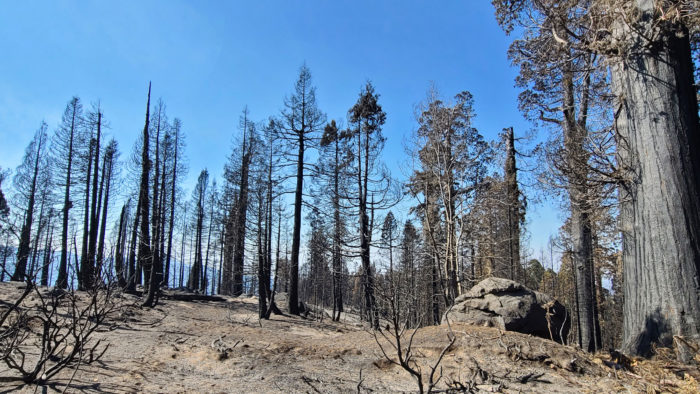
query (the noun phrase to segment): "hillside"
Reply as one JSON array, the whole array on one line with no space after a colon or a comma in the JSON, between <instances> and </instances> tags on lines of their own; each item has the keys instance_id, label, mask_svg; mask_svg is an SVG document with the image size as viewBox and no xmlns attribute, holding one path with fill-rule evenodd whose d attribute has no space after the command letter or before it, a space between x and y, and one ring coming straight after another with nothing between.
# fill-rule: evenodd
<instances>
[{"instance_id":1,"label":"hillside","mask_svg":"<svg viewBox=\"0 0 700 394\"><path fill-rule=\"evenodd\" d=\"M111 344L101 360L90 365L82 366L74 376L67 392L160 392L164 393L189 392L416 392L415 380L406 372L383 357L370 331L352 317L336 324L329 320L275 315L268 321L258 321L256 299L252 297L225 298L221 301L183 301L164 298L155 309L143 309L138 306L138 297L122 294L118 300L121 307L109 320L109 324L95 334ZM488 328L454 324L451 329L457 340L447 352L436 374L443 373L438 388L445 390L450 383L459 382L465 390L480 392L694 392L700 388L691 375L698 376L697 369L681 369L671 361L656 360L638 363L632 372L605 367L606 357L591 357L573 348L530 336ZM423 327L415 337L413 347L419 364L425 374L448 342L448 327ZM13 392L33 392L38 388L7 381L11 374L3 364L0 368L0 389ZM20 285L16 283L0 283L0 305L4 308L18 295ZM74 370L66 369L45 388L47 392L61 392L71 379Z\"/></svg>"}]
</instances>

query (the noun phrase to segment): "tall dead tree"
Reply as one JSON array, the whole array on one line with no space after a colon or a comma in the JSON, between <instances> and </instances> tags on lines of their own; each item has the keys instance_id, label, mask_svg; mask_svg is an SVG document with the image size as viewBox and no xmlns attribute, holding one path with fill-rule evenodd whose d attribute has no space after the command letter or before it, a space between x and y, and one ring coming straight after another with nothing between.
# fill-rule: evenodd
<instances>
[{"instance_id":1,"label":"tall dead tree","mask_svg":"<svg viewBox=\"0 0 700 394\"><path fill-rule=\"evenodd\" d=\"M392 184L388 172L379 159L385 140L381 132L387 116L378 102L379 95L375 91L373 86L369 81L361 91L357 101L349 111L348 115L351 126L349 136L354 154L354 161L352 169L356 184L356 188L352 197L352 205L358 209L359 223L359 253L362 266L364 302L368 319L376 330L379 326L379 313L376 302L375 293L375 279L371 259L371 246L374 210L378 207L388 207L392 205L395 197L392 193Z\"/></svg>"},{"instance_id":2,"label":"tall dead tree","mask_svg":"<svg viewBox=\"0 0 700 394\"><path fill-rule=\"evenodd\" d=\"M346 172L344 168L348 165L347 150L345 145L348 135L339 130L334 119L325 128L320 144L323 149L322 162L319 167L323 175L330 178L328 184L332 191L331 201L333 214L332 263L333 312L332 320L339 321L340 316L344 309L343 304L343 277L344 267L342 249L344 229L344 222L341 215L341 184L345 185ZM324 188L324 195L328 191Z\"/></svg>"},{"instance_id":3,"label":"tall dead tree","mask_svg":"<svg viewBox=\"0 0 700 394\"><path fill-rule=\"evenodd\" d=\"M318 133L325 122L325 115L317 108L315 90L312 85L310 69L304 64L300 70L299 76L295 86L294 94L285 100L285 108L282 113L280 127L281 135L291 148L296 150L294 163L296 167L294 203L294 215L291 258L289 270L289 313L299 315L299 256L301 241L301 228L304 179L304 171L308 160L305 155L307 150L314 147Z\"/></svg>"},{"instance_id":4,"label":"tall dead tree","mask_svg":"<svg viewBox=\"0 0 700 394\"><path fill-rule=\"evenodd\" d=\"M54 250L53 249L53 234L54 228L52 225L52 219L54 215L53 208L51 208L48 216L48 220L46 233L44 247L43 261L41 264L41 277L40 286L48 286L52 263Z\"/></svg>"},{"instance_id":5,"label":"tall dead tree","mask_svg":"<svg viewBox=\"0 0 700 394\"><path fill-rule=\"evenodd\" d=\"M517 176L516 155L514 131L512 127L505 129L506 155L504 174L506 186L508 217L508 248L510 275L512 280L524 281L523 267L520 261L520 225L524 220L524 208L521 199Z\"/></svg>"},{"instance_id":6,"label":"tall dead tree","mask_svg":"<svg viewBox=\"0 0 700 394\"><path fill-rule=\"evenodd\" d=\"M249 181L249 174L253 151L252 140L253 142L253 126L248 117L248 111L246 107L242 119L243 139L238 199L236 204L235 219L235 229L236 229L233 260L233 288L232 295L237 296L243 294L244 288L243 277L244 267L245 245L246 228L248 207Z\"/></svg>"},{"instance_id":7,"label":"tall dead tree","mask_svg":"<svg viewBox=\"0 0 700 394\"><path fill-rule=\"evenodd\" d=\"M129 201L123 205L121 210L118 228L118 233L117 242L115 246L114 263L115 272L118 284L120 288L125 288L127 284L126 277L128 273L125 263L125 252L127 232L127 210L131 201Z\"/></svg>"},{"instance_id":8,"label":"tall dead tree","mask_svg":"<svg viewBox=\"0 0 700 394\"><path fill-rule=\"evenodd\" d=\"M103 275L102 269L104 264L106 227L108 209L110 196L112 185L116 176L116 171L115 164L118 159L118 146L116 140L111 139L105 148L105 152L102 175L104 185L104 194L102 198L102 209L99 238L97 247L96 266L96 277L99 278Z\"/></svg>"},{"instance_id":9,"label":"tall dead tree","mask_svg":"<svg viewBox=\"0 0 700 394\"><path fill-rule=\"evenodd\" d=\"M207 204L209 207L208 217L209 221L207 233L206 251L204 259L204 265L203 274L201 280L201 288L205 293L209 282L208 279L208 272L210 257L210 253L212 244L211 239L216 226L216 213L215 209L218 204L218 192L216 180L214 179L211 185L211 191L207 200ZM211 283L215 282L214 277L215 268L213 266L212 272Z\"/></svg>"},{"instance_id":10,"label":"tall dead tree","mask_svg":"<svg viewBox=\"0 0 700 394\"><path fill-rule=\"evenodd\" d=\"M161 172L165 172L161 162L161 131L166 128L167 122L165 115L165 105L160 98L156 105L156 109L153 115L155 125L154 140L155 144L154 163L154 172L152 188L151 226L152 240L152 259L151 268L152 272L147 277L149 280L148 286L150 291L151 283L161 283L163 275L162 269L161 250L161 220L162 220L160 199L165 194L161 187L162 180Z\"/></svg>"},{"instance_id":11,"label":"tall dead tree","mask_svg":"<svg viewBox=\"0 0 700 394\"><path fill-rule=\"evenodd\" d=\"M163 283L169 284L170 267L172 255L172 248L174 229L175 209L177 198L177 184L184 175L186 168L182 163L180 156L184 139L182 133L182 123L179 118L175 118L170 129L173 137L172 171L170 182L170 198L168 234L167 249L165 260L165 265Z\"/></svg>"},{"instance_id":12,"label":"tall dead tree","mask_svg":"<svg viewBox=\"0 0 700 394\"><path fill-rule=\"evenodd\" d=\"M194 207L195 239L194 240L195 245L194 258L194 262L191 266L188 282L188 289L195 291L202 291L202 285L203 268L202 243L205 215L205 202L207 191L209 175L207 169L201 171L196 185L192 195Z\"/></svg>"},{"instance_id":13,"label":"tall dead tree","mask_svg":"<svg viewBox=\"0 0 700 394\"><path fill-rule=\"evenodd\" d=\"M24 221L21 229L19 243L17 250L17 261L15 270L12 276L12 281L22 281L26 279L27 275L27 264L30 252L30 239L34 213L37 189L37 185L40 173L40 166L46 147L46 142L47 138L46 133L47 126L43 121L32 141L26 149L22 164L18 167L14 180L15 187L26 201L26 207L24 213Z\"/></svg>"},{"instance_id":14,"label":"tall dead tree","mask_svg":"<svg viewBox=\"0 0 700 394\"><path fill-rule=\"evenodd\" d=\"M91 157L93 162L92 167L93 172L90 176L92 181L92 186L91 191L92 195L90 205L87 259L81 262L81 267L82 285L83 289L90 289L94 286L97 242L99 226L99 210L98 185L100 161L99 162L101 145L100 143L102 131L102 113L99 104L95 111L89 115L91 124L90 127L95 127L96 131L96 136L94 139L93 153Z\"/></svg>"},{"instance_id":15,"label":"tall dead tree","mask_svg":"<svg viewBox=\"0 0 700 394\"><path fill-rule=\"evenodd\" d=\"M249 112L246 106L240 119L239 126L243 134L240 151L234 149L224 170L226 183L224 187L223 209L226 210L224 235L222 285L219 290L223 294L238 296L243 294L246 226L247 222L250 168L254 152L254 137L255 129L253 124L248 117Z\"/></svg>"},{"instance_id":16,"label":"tall dead tree","mask_svg":"<svg viewBox=\"0 0 700 394\"><path fill-rule=\"evenodd\" d=\"M145 124L142 135L141 168L141 177L139 191L139 211L138 213L140 225L138 247L138 261L141 267L152 275L153 254L151 249L149 210L150 207L148 190L151 164L149 150L150 135L149 131L151 83L149 81L149 86L147 100L147 107L145 119ZM155 306L155 295L157 284L154 278L146 277L145 280L150 281L149 286L149 293L144 305L150 307Z\"/></svg>"},{"instance_id":17,"label":"tall dead tree","mask_svg":"<svg viewBox=\"0 0 700 394\"><path fill-rule=\"evenodd\" d=\"M84 173L84 192L82 240L81 246L80 263L77 270L78 282L78 288L81 289L85 287L85 279L83 271L83 266L88 264L90 218L90 200L93 158L96 142L92 135L92 130L89 134L85 136L88 140L88 145L87 150L81 152L82 165L81 172L86 166L87 170Z\"/></svg>"},{"instance_id":18,"label":"tall dead tree","mask_svg":"<svg viewBox=\"0 0 700 394\"><path fill-rule=\"evenodd\" d=\"M53 146L57 164L62 168L65 164L64 188L64 198L62 212L61 242L60 253L60 258L56 286L63 289L68 288L68 236L69 212L73 205L71 198L71 187L74 182L72 177L73 167L74 143L76 140L78 129L82 124L82 105L78 97L73 97L66 107L62 118L62 122L57 131Z\"/></svg>"}]
</instances>

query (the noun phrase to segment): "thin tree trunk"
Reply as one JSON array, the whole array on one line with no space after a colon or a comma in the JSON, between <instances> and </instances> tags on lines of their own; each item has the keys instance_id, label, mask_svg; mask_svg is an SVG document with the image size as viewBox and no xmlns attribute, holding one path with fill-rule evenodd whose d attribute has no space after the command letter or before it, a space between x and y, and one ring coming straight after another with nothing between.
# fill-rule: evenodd
<instances>
[{"instance_id":1,"label":"thin tree trunk","mask_svg":"<svg viewBox=\"0 0 700 394\"><path fill-rule=\"evenodd\" d=\"M294 205L294 223L292 243L291 260L289 270L289 284L288 303L289 313L295 315L299 315L299 263L300 241L301 230L302 204L304 169L304 159L305 149L303 132L299 132L298 145L296 183Z\"/></svg>"},{"instance_id":2,"label":"thin tree trunk","mask_svg":"<svg viewBox=\"0 0 700 394\"><path fill-rule=\"evenodd\" d=\"M39 172L39 166L43 141L40 135L37 148L31 187L26 213L25 220L21 230L17 254L17 260L15 272L12 276L12 281L23 281L26 277L27 262L29 257L30 247L30 237L34 211L36 188L37 180Z\"/></svg>"},{"instance_id":3,"label":"thin tree trunk","mask_svg":"<svg viewBox=\"0 0 700 394\"><path fill-rule=\"evenodd\" d=\"M212 229L214 221L213 219L214 207L214 201L212 201L210 208L209 222L208 230L207 243L205 256L204 263L205 261L204 267L201 287L206 293L207 283L207 272L209 265L209 261L211 241L211 237ZM212 282L214 282L214 278L212 274Z\"/></svg>"},{"instance_id":4,"label":"thin tree trunk","mask_svg":"<svg viewBox=\"0 0 700 394\"><path fill-rule=\"evenodd\" d=\"M45 211L46 197L47 191L43 190L41 193L41 204L40 206L38 224L36 233L35 240L33 247L32 256L28 273L32 278L37 278L37 263L38 251L40 243L41 235L46 225L45 220Z\"/></svg>"},{"instance_id":5,"label":"thin tree trunk","mask_svg":"<svg viewBox=\"0 0 700 394\"><path fill-rule=\"evenodd\" d=\"M89 145L89 152L87 160L88 166L86 176L84 210L83 231L81 249L81 254L80 258L81 266L78 277L78 289L84 289L85 284L84 271L88 261L88 246L90 218L90 189L92 166L92 158L94 151L94 138L91 138Z\"/></svg>"},{"instance_id":6,"label":"thin tree trunk","mask_svg":"<svg viewBox=\"0 0 700 394\"><path fill-rule=\"evenodd\" d=\"M150 274L146 279L148 282L149 300L156 296L150 296L151 290L151 285L155 283L157 288L160 285L162 277L162 271L160 257L160 245L159 247L160 236L159 232L160 228L159 192L160 172L160 134L163 104L159 100L158 107L158 111L156 127L155 144L155 159L154 168L152 206L152 217L151 228L152 236Z\"/></svg>"},{"instance_id":7,"label":"thin tree trunk","mask_svg":"<svg viewBox=\"0 0 700 394\"><path fill-rule=\"evenodd\" d=\"M102 170L102 176L106 178L107 183L105 187L104 202L102 208L102 223L100 223L100 237L99 244L97 248L97 278L102 277L102 267L104 262L105 232L107 225L107 208L109 204L109 194L112 182L112 168L114 164L113 161L113 153L109 152L105 158L107 168Z\"/></svg>"},{"instance_id":8,"label":"thin tree trunk","mask_svg":"<svg viewBox=\"0 0 700 394\"><path fill-rule=\"evenodd\" d=\"M97 238L98 234L99 216L98 184L99 174L100 141L101 137L101 112L98 107L97 132L94 153L93 173L92 178L92 201L90 205L90 223L88 249L88 257L86 263L83 267L83 282L85 289L90 289L94 286L95 274ZM100 193L103 191L100 185Z\"/></svg>"},{"instance_id":9,"label":"thin tree trunk","mask_svg":"<svg viewBox=\"0 0 700 394\"><path fill-rule=\"evenodd\" d=\"M335 147L333 190L334 190L333 201L334 216L333 257L333 312L332 321L339 321L343 308L342 283L342 278L341 233L340 203L339 184L339 164L340 160L339 137L336 130Z\"/></svg>"},{"instance_id":10,"label":"thin tree trunk","mask_svg":"<svg viewBox=\"0 0 700 394\"><path fill-rule=\"evenodd\" d=\"M125 288L127 284L125 277L124 245L126 242L126 213L127 203L122 208L120 216L119 227L115 257L115 271L117 278L118 284L120 288Z\"/></svg>"},{"instance_id":11,"label":"thin tree trunk","mask_svg":"<svg viewBox=\"0 0 700 394\"><path fill-rule=\"evenodd\" d=\"M595 328L598 320L595 307L596 298L595 289L591 281L593 268L591 208L588 181L588 162L589 154L584 145L588 137L587 120L591 78L589 73L584 74L579 94L578 118L576 112L576 89L574 83L574 65L570 59L564 65L562 81L563 116L564 146L566 150L566 158L569 201L571 213L570 220L570 228L572 244L572 265L576 286L579 334L579 346L586 351L593 352L597 350L596 332Z\"/></svg>"},{"instance_id":12,"label":"thin tree trunk","mask_svg":"<svg viewBox=\"0 0 700 394\"><path fill-rule=\"evenodd\" d=\"M49 280L50 264L51 266L52 256L53 229L51 226L51 218L53 217L49 216L47 227L47 232L46 241L44 249L44 260L41 269L41 273L42 271L40 286L48 286Z\"/></svg>"},{"instance_id":13,"label":"thin tree trunk","mask_svg":"<svg viewBox=\"0 0 700 394\"><path fill-rule=\"evenodd\" d=\"M153 269L153 254L152 254L149 223L149 210L150 206L148 189L150 169L149 144L149 126L151 85L149 82L146 117L143 133L142 162L142 168L139 192L140 208L140 229L138 251L138 260L147 273L145 280L152 280L148 285L149 290L147 298L144 303L144 306L155 307L155 294L157 285L155 282L155 276L151 276L150 273Z\"/></svg>"},{"instance_id":14,"label":"thin tree trunk","mask_svg":"<svg viewBox=\"0 0 700 394\"><path fill-rule=\"evenodd\" d=\"M181 238L180 263L179 278L178 287L181 288L183 287L184 263L185 248L186 240L187 228L186 219L183 218L183 230Z\"/></svg>"},{"instance_id":15,"label":"thin tree trunk","mask_svg":"<svg viewBox=\"0 0 700 394\"><path fill-rule=\"evenodd\" d=\"M131 231L131 240L129 246L128 268L127 287L127 291L134 292L137 284L141 282L138 278L140 275L140 264L137 264L136 259L136 247L138 240L138 231L140 220L140 210L141 202L139 197L134 215L134 222Z\"/></svg>"},{"instance_id":16,"label":"thin tree trunk","mask_svg":"<svg viewBox=\"0 0 700 394\"><path fill-rule=\"evenodd\" d=\"M506 130L506 151L505 176L508 204L508 230L509 234L508 241L508 248L511 271L511 279L516 280L524 280L520 258L520 223L522 219L522 212L521 208L519 187L517 177L516 156L516 152L514 144L514 129L511 127Z\"/></svg>"},{"instance_id":17,"label":"thin tree trunk","mask_svg":"<svg viewBox=\"0 0 700 394\"><path fill-rule=\"evenodd\" d=\"M178 163L179 124L176 124L175 135L175 148L173 160L173 170L171 190L170 211L169 225L168 242L166 262L166 266L164 274L165 278L164 282L167 284L169 279L171 256L174 227L174 217L176 198L176 187Z\"/></svg>"},{"instance_id":18,"label":"thin tree trunk","mask_svg":"<svg viewBox=\"0 0 700 394\"><path fill-rule=\"evenodd\" d=\"M61 251L58 274L56 285L59 288L66 289L68 284L67 270L68 234L69 211L73 205L70 199L71 173L72 169L74 132L75 132L77 109L75 105L77 99L74 99L73 110L71 118L71 124L69 140L69 148L67 154L67 162L66 181L64 197L64 205L62 211L63 215L62 222L61 245Z\"/></svg>"},{"instance_id":19,"label":"thin tree trunk","mask_svg":"<svg viewBox=\"0 0 700 394\"><path fill-rule=\"evenodd\" d=\"M265 246L267 243L267 232L266 225L263 225L263 216L266 211L265 206L263 204L263 198L261 198L259 203L258 216L258 224L257 222L258 232L257 240L258 246L258 264L259 292L258 296L259 318L265 318L268 309L267 305L267 301L269 286L269 278L266 278L265 262L266 256Z\"/></svg>"},{"instance_id":20,"label":"thin tree trunk","mask_svg":"<svg viewBox=\"0 0 700 394\"><path fill-rule=\"evenodd\" d=\"M244 121L244 139L243 143L240 185L238 204L236 205L235 240L233 259L233 287L232 296L239 296L243 294L244 288L243 277L245 250L246 221L248 206L248 188L249 168L252 154L250 144L253 142L246 143L248 123L246 109Z\"/></svg>"},{"instance_id":21,"label":"thin tree trunk","mask_svg":"<svg viewBox=\"0 0 700 394\"><path fill-rule=\"evenodd\" d=\"M368 214L367 215L368 203L367 205L369 154L369 135L365 135L365 145L362 144L362 130L358 130L358 168L359 208L360 232L360 255L363 268L364 280L364 289L365 303L367 310L368 318L375 330L379 328L379 321L374 292L374 278L371 265L370 254L370 226ZM364 173L362 166L364 160Z\"/></svg>"}]
</instances>

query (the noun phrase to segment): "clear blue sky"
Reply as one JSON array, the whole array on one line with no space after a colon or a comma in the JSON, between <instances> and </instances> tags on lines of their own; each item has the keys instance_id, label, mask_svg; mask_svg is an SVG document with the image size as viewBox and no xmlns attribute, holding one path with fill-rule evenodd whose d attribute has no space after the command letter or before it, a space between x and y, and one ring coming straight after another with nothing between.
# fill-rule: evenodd
<instances>
[{"instance_id":1,"label":"clear blue sky","mask_svg":"<svg viewBox=\"0 0 700 394\"><path fill-rule=\"evenodd\" d=\"M415 129L414 110L433 81L444 96L450 97L462 90L470 90L475 97L476 127L490 140L504 127L514 126L518 135L531 128L517 109L517 90L513 87L516 70L511 67L505 52L511 40L498 28L489 1L179 1L0 1L0 167L15 168L33 134L44 119L53 131L69 98L77 94L87 106L99 100L125 159L143 125L147 82L152 80L154 98L163 97L169 117L181 117L187 137L191 180L206 166L214 176L220 174L237 128L240 111L247 104L255 121L278 114L285 96L291 92L301 64L305 61L312 71L320 107L330 118L343 119L366 81L371 80L381 95L380 102L387 113L385 159L395 176L402 177L398 164L404 160L403 140ZM548 205L528 209L533 252L539 257L539 248L560 225L559 215Z\"/></svg>"}]
</instances>

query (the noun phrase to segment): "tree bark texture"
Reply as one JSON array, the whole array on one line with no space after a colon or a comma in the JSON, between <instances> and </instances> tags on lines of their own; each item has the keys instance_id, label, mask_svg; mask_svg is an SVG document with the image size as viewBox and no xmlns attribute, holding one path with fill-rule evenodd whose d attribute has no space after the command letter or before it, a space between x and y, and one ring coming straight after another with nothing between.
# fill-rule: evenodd
<instances>
[{"instance_id":1,"label":"tree bark texture","mask_svg":"<svg viewBox=\"0 0 700 394\"><path fill-rule=\"evenodd\" d=\"M652 27L653 2L639 0L636 5L642 13L635 32L620 24L618 33L625 37L629 46L612 68L613 86L618 102L616 117L619 162L627 175L626 183L620 188L624 275L624 295L623 350L631 354L648 355L652 344L670 345L674 335L698 338L700 317L700 200L698 195L700 183L700 134L698 128L698 104L693 83L693 67L687 29L670 21ZM654 37L651 42L644 37Z\"/></svg>"}]
</instances>

